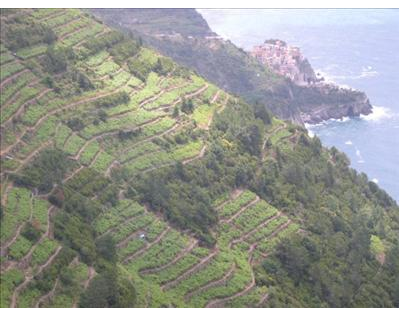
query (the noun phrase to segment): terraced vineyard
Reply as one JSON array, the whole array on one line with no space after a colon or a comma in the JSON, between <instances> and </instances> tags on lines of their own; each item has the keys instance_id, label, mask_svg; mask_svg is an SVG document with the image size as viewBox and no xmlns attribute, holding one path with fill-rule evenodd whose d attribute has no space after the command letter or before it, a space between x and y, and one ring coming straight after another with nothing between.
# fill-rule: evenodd
<instances>
[{"instance_id":1,"label":"terraced vineyard","mask_svg":"<svg viewBox=\"0 0 399 316\"><path fill-rule=\"evenodd\" d=\"M267 288L256 288L252 268L255 261L271 252L282 237L296 232L299 227L281 213L250 191L243 191L225 200L218 208L218 213L225 215L226 222L217 233L220 242L211 249L201 247L196 240L172 229L142 207L126 200L121 202L120 210L111 209L95 224L100 235L111 234L117 242L119 260L138 285L140 306L160 306L164 304L178 306L221 306L235 304L236 299L241 306L251 306L252 302L261 303L267 292ZM239 224L245 222L245 227Z\"/></svg>"},{"instance_id":2,"label":"terraced vineyard","mask_svg":"<svg viewBox=\"0 0 399 316\"><path fill-rule=\"evenodd\" d=\"M192 72L143 45L139 39L116 32L87 13L74 9L26 9L2 11L1 59L1 307L108 307L111 300L99 300L97 295L115 293L118 307L223 307L266 307L272 294L268 273L258 282L256 276L265 261L276 253L284 240L307 233L299 216L294 216L296 208L306 209L301 203L294 203L283 195L302 201L304 195L295 198L292 190L273 182L295 151L303 145L313 146L302 128L269 117L267 113L257 113L237 97L230 95ZM316 146L311 155L319 155L334 167L341 162L335 155ZM297 164L280 176L288 179L297 177ZM327 190L323 184L305 194L322 196ZM316 206L335 205L333 199ZM17 32L23 40L16 41L12 35Z\"/></svg>"},{"instance_id":3,"label":"terraced vineyard","mask_svg":"<svg viewBox=\"0 0 399 316\"><path fill-rule=\"evenodd\" d=\"M107 37L111 30L77 10L26 10L19 13L26 18L54 30L56 40L53 44L57 49L68 48L80 57L75 64L76 72L85 80L92 82L93 88L71 94L61 91L51 83L44 82L47 71L39 62L48 55L49 44L40 42L15 50L1 43L1 116L2 132L1 155L2 198L5 206L4 219L1 223L2 265L2 306L73 306L76 302L78 294L84 290L83 284L90 267L76 259L68 267L81 288L72 296L65 291L65 285L58 278L53 278L53 287L46 292L37 291L35 277L57 265L57 260L63 256L62 247L54 238L51 219L57 208L46 202L47 195L41 196L24 188L15 187L11 178L12 173L22 170L47 148L59 148L76 162L74 168L64 179L63 183L69 184L85 166L109 177L113 167L125 167L132 175L157 169L196 157L204 147L205 139L189 139L183 144L168 143L178 133L192 127L190 115L182 113L172 117L172 109L191 99L196 103L211 102L217 90L214 86L210 90L204 80L186 71L185 78L173 75L174 68L162 75L150 71L143 81L130 73L127 64L114 60L115 56L105 49L96 50L95 54L91 54L89 44L94 35ZM122 199L116 208L109 209L96 222L95 226L99 236L112 235L117 243L119 259L133 275L145 274L152 278L151 269L161 272L175 256L188 247L192 248L186 255L201 259L209 250L195 246L198 242L173 230L135 202ZM150 50L142 48L136 60L156 62L160 57ZM69 73L64 71L56 74L64 84L76 89L68 77ZM154 142L166 137L168 146L159 145ZM37 64L34 70L25 66L28 62ZM41 236L31 236L30 231L37 229ZM161 251L163 261L155 260ZM216 108L221 105L214 101L211 108ZM1 19L7 23L9 18L5 15ZM136 256L142 260L130 263ZM115 36L116 43L124 39ZM198 121L198 114L194 114L194 120Z\"/></svg>"}]
</instances>

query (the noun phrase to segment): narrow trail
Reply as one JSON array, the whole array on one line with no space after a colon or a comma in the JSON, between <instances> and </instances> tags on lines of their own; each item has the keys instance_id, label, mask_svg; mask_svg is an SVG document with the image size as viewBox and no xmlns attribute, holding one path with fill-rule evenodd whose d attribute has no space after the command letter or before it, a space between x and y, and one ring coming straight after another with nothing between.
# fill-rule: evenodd
<instances>
[{"instance_id":1,"label":"narrow trail","mask_svg":"<svg viewBox=\"0 0 399 316\"><path fill-rule=\"evenodd\" d=\"M22 222L17 228L15 234L10 240L0 247L0 253L3 258L6 254L8 249L17 239L20 235L20 233L22 229L26 224L26 222ZM33 196L31 193L30 202L30 208L29 223L32 219L33 215L33 208L32 204ZM11 264L11 266L14 266L16 264ZM4 205L6 204L1 204Z\"/></svg>"},{"instance_id":2,"label":"narrow trail","mask_svg":"<svg viewBox=\"0 0 399 316\"><path fill-rule=\"evenodd\" d=\"M270 222L279 217L283 214L279 211L277 214L267 219L259 225L257 226L253 229L236 239L232 240L229 244L230 247L238 243L242 242L250 236L258 231L262 228L268 225Z\"/></svg>"},{"instance_id":3,"label":"narrow trail","mask_svg":"<svg viewBox=\"0 0 399 316\"><path fill-rule=\"evenodd\" d=\"M187 98L191 98L195 97L195 96L200 94L206 90L209 86L209 85L207 82L205 85L196 91L193 92L185 95L184 97Z\"/></svg>"},{"instance_id":4,"label":"narrow trail","mask_svg":"<svg viewBox=\"0 0 399 316\"><path fill-rule=\"evenodd\" d=\"M127 218L122 222L118 222L118 223L112 226L104 232L97 236L96 239L98 239L106 235L107 234L114 233L119 227L119 225L126 224L127 224L134 220L138 217L144 215L142 214L138 214ZM144 226L144 227L139 229L135 231L130 234L116 245L117 248L121 248L125 246L125 245L132 239L126 240L132 236L136 235L139 231L146 228L148 226Z\"/></svg>"},{"instance_id":5,"label":"narrow trail","mask_svg":"<svg viewBox=\"0 0 399 316\"><path fill-rule=\"evenodd\" d=\"M111 172L112 168L119 166L120 164L118 160L114 160L107 168L104 174L105 174L105 177L110 177Z\"/></svg>"},{"instance_id":6,"label":"narrow trail","mask_svg":"<svg viewBox=\"0 0 399 316\"><path fill-rule=\"evenodd\" d=\"M78 167L80 168L75 169L72 173L62 180L62 183L65 183L72 178L84 168L84 166L82 165L80 166Z\"/></svg>"},{"instance_id":7,"label":"narrow trail","mask_svg":"<svg viewBox=\"0 0 399 316\"><path fill-rule=\"evenodd\" d=\"M89 266L91 267L88 268L88 276L87 281L86 279L83 285L84 289L87 289L90 284L90 283L92 280L96 275L97 274L94 268L94 267Z\"/></svg>"},{"instance_id":8,"label":"narrow trail","mask_svg":"<svg viewBox=\"0 0 399 316\"><path fill-rule=\"evenodd\" d=\"M239 196L243 193L244 190L242 189L237 188L231 193L229 199L228 199L215 207L216 210L219 210L223 208L224 206L233 201Z\"/></svg>"},{"instance_id":9,"label":"narrow trail","mask_svg":"<svg viewBox=\"0 0 399 316\"><path fill-rule=\"evenodd\" d=\"M131 146L127 147L120 151L119 152L120 155L124 154L130 150L131 150L133 146L137 146L150 141L154 139L158 138L173 132L174 131L180 127L185 125L180 125L178 121L177 123L167 130L153 135L143 139L137 142L132 144ZM133 160L131 159L124 161L124 163L128 161Z\"/></svg>"},{"instance_id":10,"label":"narrow trail","mask_svg":"<svg viewBox=\"0 0 399 316\"><path fill-rule=\"evenodd\" d=\"M223 219L219 222L224 223L230 223L235 219L241 215L245 210L249 208L255 204L260 200L259 196L256 196L255 199L250 202L244 206L237 212L234 215L227 219Z\"/></svg>"},{"instance_id":11,"label":"narrow trail","mask_svg":"<svg viewBox=\"0 0 399 316\"><path fill-rule=\"evenodd\" d=\"M20 285L16 287L12 295L10 307L15 308L19 294L30 282L33 278L41 273L45 268L51 264L54 259L62 249L62 246L59 246L54 253L42 266L40 266L38 270L34 276L26 276L25 274L25 279Z\"/></svg>"},{"instance_id":12,"label":"narrow trail","mask_svg":"<svg viewBox=\"0 0 399 316\"><path fill-rule=\"evenodd\" d=\"M216 102L219 97L219 96L221 92L221 90L220 91L219 89L213 97L211 101L209 102L212 104Z\"/></svg>"},{"instance_id":13,"label":"narrow trail","mask_svg":"<svg viewBox=\"0 0 399 316\"><path fill-rule=\"evenodd\" d=\"M63 24L61 24L55 27L54 28L53 30L57 32L59 30L67 27L73 23L75 23L79 20L81 20L81 16L78 15L78 16L73 17L72 19Z\"/></svg>"},{"instance_id":14,"label":"narrow trail","mask_svg":"<svg viewBox=\"0 0 399 316\"><path fill-rule=\"evenodd\" d=\"M61 16L65 14L65 11L63 10L60 11L53 14L51 14L40 19L39 20L40 22L44 22L57 17Z\"/></svg>"},{"instance_id":15,"label":"narrow trail","mask_svg":"<svg viewBox=\"0 0 399 316\"><path fill-rule=\"evenodd\" d=\"M257 307L262 307L262 305L263 305L267 302L269 297L269 293L266 293L266 294L262 296L256 306Z\"/></svg>"},{"instance_id":16,"label":"narrow trail","mask_svg":"<svg viewBox=\"0 0 399 316\"><path fill-rule=\"evenodd\" d=\"M20 161L21 163L15 170L14 172L16 173L18 172L24 167L42 150L48 146L51 145L52 141L46 141L48 142L44 142L41 146L37 148L26 157L22 160Z\"/></svg>"},{"instance_id":17,"label":"narrow trail","mask_svg":"<svg viewBox=\"0 0 399 316\"><path fill-rule=\"evenodd\" d=\"M53 297L57 286L59 282L59 278L57 278L53 287L48 293L39 298L37 302L34 307L37 308L39 308L41 303L43 303L48 300L52 298Z\"/></svg>"},{"instance_id":18,"label":"narrow trail","mask_svg":"<svg viewBox=\"0 0 399 316\"><path fill-rule=\"evenodd\" d=\"M122 248L126 246L130 241L136 238L136 237L140 232L145 230L149 225L153 223L152 221L151 221L144 226L132 232L127 236L116 244L117 249L118 248ZM119 225L126 224L130 223L130 222L135 220L138 217L142 216L142 214L138 214L126 219L123 223L119 223L115 225L110 228L105 232L98 237L98 238L103 236L107 234L115 232L119 227Z\"/></svg>"},{"instance_id":19,"label":"narrow trail","mask_svg":"<svg viewBox=\"0 0 399 316\"><path fill-rule=\"evenodd\" d=\"M92 168L96 161L99 155L105 151L101 148L99 148L101 149L97 151L97 152L88 166L88 168Z\"/></svg>"},{"instance_id":20,"label":"narrow trail","mask_svg":"<svg viewBox=\"0 0 399 316\"><path fill-rule=\"evenodd\" d=\"M12 81L16 78L25 73L31 71L28 69L24 69L20 71L3 80L0 84L0 89L4 89L2 88L11 81Z\"/></svg>"},{"instance_id":21,"label":"narrow trail","mask_svg":"<svg viewBox=\"0 0 399 316\"><path fill-rule=\"evenodd\" d=\"M200 270L204 265L205 265L214 257L219 253L219 249L215 248L209 255L202 259L200 261L173 280L169 281L163 285L161 287L162 290L167 290L174 287L175 286L181 281Z\"/></svg>"},{"instance_id":22,"label":"narrow trail","mask_svg":"<svg viewBox=\"0 0 399 316\"><path fill-rule=\"evenodd\" d=\"M171 261L166 264L163 265L155 268L143 269L145 270L138 271L142 274L149 274L156 273L165 269L173 265L178 261L184 256L190 252L191 252L194 247L198 244L198 240L195 240L191 242L189 246L182 251Z\"/></svg>"},{"instance_id":23,"label":"narrow trail","mask_svg":"<svg viewBox=\"0 0 399 316\"><path fill-rule=\"evenodd\" d=\"M292 220L290 219L288 219L287 222L284 223L277 227L277 229L272 232L272 233L268 235L264 241L272 239L274 237L283 230L285 230L292 222ZM252 245L251 243L251 247L255 247L256 248L259 243L259 240L266 237L262 236L260 238L256 240Z\"/></svg>"},{"instance_id":24,"label":"narrow trail","mask_svg":"<svg viewBox=\"0 0 399 316\"><path fill-rule=\"evenodd\" d=\"M104 92L91 97L85 98L79 100L60 107L52 110L48 112L37 121L34 126L26 128L16 139L14 143L10 145L6 148L1 150L0 155L1 156L8 152L17 145L24 136L28 133L33 134L42 123L51 116L53 116L58 113L79 105L97 100L113 94L123 88L123 85L110 92Z\"/></svg>"},{"instance_id":25,"label":"narrow trail","mask_svg":"<svg viewBox=\"0 0 399 316\"><path fill-rule=\"evenodd\" d=\"M225 303L236 298L244 295L250 291L256 284L255 277L255 275L252 268L250 269L251 273L251 280L249 284L242 290L231 296L219 299L214 299L208 302L206 305L207 308L216 307L223 307L224 303ZM249 256L248 262L250 266L251 265L252 259L252 255L255 248L254 246L251 246L248 252Z\"/></svg>"},{"instance_id":26,"label":"narrow trail","mask_svg":"<svg viewBox=\"0 0 399 316\"><path fill-rule=\"evenodd\" d=\"M39 267L38 271L37 271L36 275L39 275L43 270L49 266L61 250L62 248L62 246L58 246L56 250L52 256L48 259L46 263Z\"/></svg>"},{"instance_id":27,"label":"narrow trail","mask_svg":"<svg viewBox=\"0 0 399 316\"><path fill-rule=\"evenodd\" d=\"M228 102L230 98L231 97L227 94L225 99L222 105L222 107L221 107L216 111L219 113L221 113L227 105Z\"/></svg>"},{"instance_id":28,"label":"narrow trail","mask_svg":"<svg viewBox=\"0 0 399 316\"><path fill-rule=\"evenodd\" d=\"M88 140L87 140L84 145L80 148L73 158L75 160L79 160L81 155L83 152L87 147L90 143L96 140L96 138Z\"/></svg>"},{"instance_id":29,"label":"narrow trail","mask_svg":"<svg viewBox=\"0 0 399 316\"><path fill-rule=\"evenodd\" d=\"M38 95L28 100L18 107L18 108L7 120L2 123L3 126L6 125L11 122L14 118L19 116L24 110L25 112L26 107L33 104L35 102L36 102L53 89L47 88L39 93Z\"/></svg>"},{"instance_id":30,"label":"narrow trail","mask_svg":"<svg viewBox=\"0 0 399 316\"><path fill-rule=\"evenodd\" d=\"M50 224L52 211L55 210L55 206L50 206L47 211L47 226L46 230L36 243L32 246L28 252L23 258L19 260L18 265L19 268L24 270L27 269L30 263L33 252L44 239L44 238L49 237L50 233L50 229L51 223Z\"/></svg>"},{"instance_id":31,"label":"narrow trail","mask_svg":"<svg viewBox=\"0 0 399 316\"><path fill-rule=\"evenodd\" d=\"M24 223L20 224L16 230L15 235L7 242L3 245L1 247L0 253L2 257L4 257L8 249L16 240L20 235L20 233L22 229L25 225L25 221Z\"/></svg>"},{"instance_id":32,"label":"narrow trail","mask_svg":"<svg viewBox=\"0 0 399 316\"><path fill-rule=\"evenodd\" d=\"M158 243L170 230L172 228L168 227L155 239L155 240L147 244L146 245L144 248L142 248L136 252L126 258L121 262L124 264L126 264L133 259L134 259L140 256L146 251L154 245Z\"/></svg>"},{"instance_id":33,"label":"narrow trail","mask_svg":"<svg viewBox=\"0 0 399 316\"><path fill-rule=\"evenodd\" d=\"M266 237L266 240L269 240L276 236L279 232L287 228L291 222L290 218L287 222L281 225L272 233ZM271 252L268 252L264 253L259 251L258 254L264 258L264 259L268 257L269 256ZM252 244L251 244L250 248L254 247L254 249L258 246L259 242L259 240L263 238L262 236L261 238L256 241ZM254 263L259 263L259 260L258 260Z\"/></svg>"},{"instance_id":34,"label":"narrow trail","mask_svg":"<svg viewBox=\"0 0 399 316\"><path fill-rule=\"evenodd\" d=\"M201 152L197 155L193 157L183 160L182 163L184 165L190 163L195 160L203 158L203 157L205 154L206 148L207 150L207 145L204 145L200 151Z\"/></svg>"},{"instance_id":35,"label":"narrow trail","mask_svg":"<svg viewBox=\"0 0 399 316\"><path fill-rule=\"evenodd\" d=\"M61 34L58 39L59 42L62 42L69 37L70 37L80 32L85 29L89 26L90 26L89 23L86 24L70 31L64 34Z\"/></svg>"},{"instance_id":36,"label":"narrow trail","mask_svg":"<svg viewBox=\"0 0 399 316\"><path fill-rule=\"evenodd\" d=\"M229 270L226 273L222 278L212 281L203 286L200 287L189 292L185 295L185 301L187 301L191 299L194 295L197 295L213 287L217 287L222 285L228 281L232 276L236 269L236 265L237 264L233 263Z\"/></svg>"}]
</instances>

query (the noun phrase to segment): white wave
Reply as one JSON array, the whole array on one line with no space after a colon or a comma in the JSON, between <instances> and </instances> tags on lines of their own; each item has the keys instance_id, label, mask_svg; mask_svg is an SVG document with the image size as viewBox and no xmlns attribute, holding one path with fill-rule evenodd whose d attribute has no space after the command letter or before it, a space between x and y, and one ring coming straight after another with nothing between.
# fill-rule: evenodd
<instances>
[{"instance_id":1,"label":"white wave","mask_svg":"<svg viewBox=\"0 0 399 316\"><path fill-rule=\"evenodd\" d=\"M379 180L377 178L373 178L371 181L377 184L379 183Z\"/></svg>"},{"instance_id":2,"label":"white wave","mask_svg":"<svg viewBox=\"0 0 399 316\"><path fill-rule=\"evenodd\" d=\"M323 82L327 84L338 86L340 88L352 90L355 90L349 86L345 84L339 84L335 81L340 80L344 80L348 78L345 76L336 76L329 74L322 70L319 70L319 69L314 72L317 74L318 78L323 78L324 80Z\"/></svg>"},{"instance_id":3,"label":"white wave","mask_svg":"<svg viewBox=\"0 0 399 316\"><path fill-rule=\"evenodd\" d=\"M335 69L339 69L339 67L332 67L326 66L328 67L325 67L324 71L319 69L315 72L320 75L319 76L324 78L325 83L337 85L338 87L347 89L354 90L353 88L345 84L338 84L337 81L354 80L373 77L379 75L378 71L374 70L372 66L368 66L362 67L360 73L356 74L351 73L353 74L344 75L340 74L334 75L326 73L330 70Z\"/></svg>"},{"instance_id":4,"label":"white wave","mask_svg":"<svg viewBox=\"0 0 399 316\"><path fill-rule=\"evenodd\" d=\"M353 145L352 141L350 140L349 140L344 143L347 145Z\"/></svg>"},{"instance_id":5,"label":"white wave","mask_svg":"<svg viewBox=\"0 0 399 316\"><path fill-rule=\"evenodd\" d=\"M372 111L373 112L368 115L360 115L360 119L361 118L367 121L373 121L375 122L380 121L383 119L391 118L393 115L389 108L384 107L380 106L373 106Z\"/></svg>"},{"instance_id":6,"label":"white wave","mask_svg":"<svg viewBox=\"0 0 399 316\"><path fill-rule=\"evenodd\" d=\"M312 138L315 136L315 133L309 129L308 130L308 135L311 139Z\"/></svg>"}]
</instances>

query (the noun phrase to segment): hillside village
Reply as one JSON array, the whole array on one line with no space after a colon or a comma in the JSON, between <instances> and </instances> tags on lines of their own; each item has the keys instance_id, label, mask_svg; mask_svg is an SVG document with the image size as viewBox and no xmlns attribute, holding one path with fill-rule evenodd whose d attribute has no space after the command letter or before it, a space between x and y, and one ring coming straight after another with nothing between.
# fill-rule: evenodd
<instances>
[{"instance_id":1,"label":"hillside village","mask_svg":"<svg viewBox=\"0 0 399 316\"><path fill-rule=\"evenodd\" d=\"M263 44L254 47L250 54L262 63L266 65L275 72L288 78L298 85L311 85L323 81L323 79L317 77L308 61L301 53L298 47L287 45L287 43L281 40L276 40L272 39L270 40L266 40Z\"/></svg>"}]
</instances>

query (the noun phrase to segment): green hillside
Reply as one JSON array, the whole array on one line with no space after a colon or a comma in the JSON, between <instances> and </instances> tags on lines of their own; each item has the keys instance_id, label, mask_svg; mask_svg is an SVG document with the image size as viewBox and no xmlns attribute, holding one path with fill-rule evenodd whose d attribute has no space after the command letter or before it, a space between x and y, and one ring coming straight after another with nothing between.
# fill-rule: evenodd
<instances>
[{"instance_id":1,"label":"green hillside","mask_svg":"<svg viewBox=\"0 0 399 316\"><path fill-rule=\"evenodd\" d=\"M139 38L113 30L89 14L76 9L55 9L21 10L1 9L1 285L1 307L242 307L399 306L399 209L396 203L364 175L350 169L347 157L335 149L324 149L317 138L309 138L304 128L274 118L262 105L251 105L208 82L197 74L143 45Z\"/></svg>"}]
</instances>

